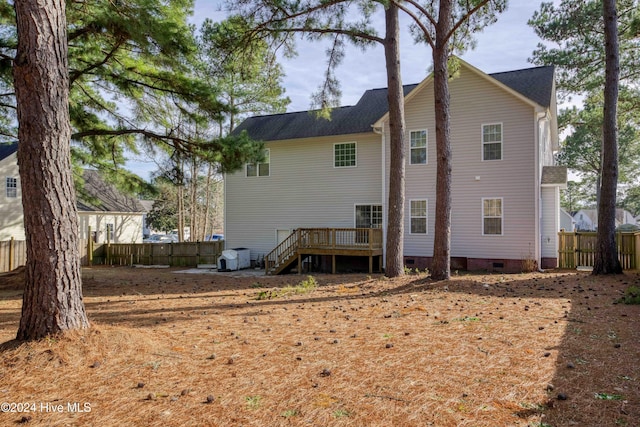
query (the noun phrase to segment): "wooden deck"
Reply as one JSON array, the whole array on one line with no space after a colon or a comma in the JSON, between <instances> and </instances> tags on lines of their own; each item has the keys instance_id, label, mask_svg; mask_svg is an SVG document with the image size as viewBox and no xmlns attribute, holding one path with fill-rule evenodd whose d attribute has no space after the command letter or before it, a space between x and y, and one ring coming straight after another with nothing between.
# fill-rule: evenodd
<instances>
[{"instance_id":1,"label":"wooden deck","mask_svg":"<svg viewBox=\"0 0 640 427\"><path fill-rule=\"evenodd\" d=\"M381 268L383 251L382 244L382 230L365 228L305 228L296 230L271 252L265 258L265 264L266 274L282 274L296 263L300 274L303 260L310 256L316 255L323 256L331 256L332 262L332 273L336 274L336 256L361 256L369 258L369 272L373 273L373 257L379 257L379 264Z\"/></svg>"}]
</instances>

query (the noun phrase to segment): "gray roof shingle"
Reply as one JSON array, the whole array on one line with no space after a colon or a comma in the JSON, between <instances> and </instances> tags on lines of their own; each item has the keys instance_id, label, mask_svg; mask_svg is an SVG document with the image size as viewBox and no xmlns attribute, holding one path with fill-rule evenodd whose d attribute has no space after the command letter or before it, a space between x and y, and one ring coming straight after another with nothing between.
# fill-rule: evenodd
<instances>
[{"instance_id":1,"label":"gray roof shingle","mask_svg":"<svg viewBox=\"0 0 640 427\"><path fill-rule=\"evenodd\" d=\"M85 170L83 174L84 184L84 191L90 196L85 200L81 194L78 194L77 206L79 211L94 212L98 211L105 212L133 212L138 213L147 212L139 200L124 194L118 190L112 185L105 182L96 170Z\"/></svg>"},{"instance_id":2,"label":"gray roof shingle","mask_svg":"<svg viewBox=\"0 0 640 427\"><path fill-rule=\"evenodd\" d=\"M562 184L566 185L568 179L567 166L543 166L541 180L541 184L553 185Z\"/></svg>"},{"instance_id":3,"label":"gray roof shingle","mask_svg":"<svg viewBox=\"0 0 640 427\"><path fill-rule=\"evenodd\" d=\"M15 143L7 144L0 144L0 161L3 160L11 155L17 151L18 146L17 142L13 142Z\"/></svg>"},{"instance_id":4,"label":"gray roof shingle","mask_svg":"<svg viewBox=\"0 0 640 427\"><path fill-rule=\"evenodd\" d=\"M387 88L366 90L356 105L337 108L331 111L331 120L316 117L313 111L307 111L252 117L245 120L232 133L237 134L244 130L254 139L263 141L284 140L322 136L330 136L372 132L371 126L388 111ZM544 66L513 71L490 74L493 78L517 92L544 107L550 107L554 76L554 66ZM418 86L418 84L404 85L404 92L405 96Z\"/></svg>"}]
</instances>

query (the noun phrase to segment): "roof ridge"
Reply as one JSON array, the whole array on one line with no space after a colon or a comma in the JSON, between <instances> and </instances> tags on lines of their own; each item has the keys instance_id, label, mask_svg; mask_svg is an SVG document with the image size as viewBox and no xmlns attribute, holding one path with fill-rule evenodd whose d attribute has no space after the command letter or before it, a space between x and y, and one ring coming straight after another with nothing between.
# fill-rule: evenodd
<instances>
[{"instance_id":1,"label":"roof ridge","mask_svg":"<svg viewBox=\"0 0 640 427\"><path fill-rule=\"evenodd\" d=\"M504 74L520 72L526 71L530 71L538 69L549 68L555 68L555 66L553 65L540 65L542 66L537 66L524 68L513 70L500 71L500 72L487 73L487 75L492 76L499 74Z\"/></svg>"}]
</instances>

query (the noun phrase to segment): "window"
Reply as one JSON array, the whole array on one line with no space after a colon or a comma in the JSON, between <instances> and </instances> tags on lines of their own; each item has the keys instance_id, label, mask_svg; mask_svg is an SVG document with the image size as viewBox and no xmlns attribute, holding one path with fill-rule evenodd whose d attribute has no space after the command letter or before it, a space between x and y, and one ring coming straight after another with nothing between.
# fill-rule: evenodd
<instances>
[{"instance_id":1,"label":"window","mask_svg":"<svg viewBox=\"0 0 640 427\"><path fill-rule=\"evenodd\" d=\"M114 224L112 223L107 223L106 226L106 235L105 237L107 242L114 242Z\"/></svg>"},{"instance_id":2,"label":"window","mask_svg":"<svg viewBox=\"0 0 640 427\"><path fill-rule=\"evenodd\" d=\"M6 177L6 197L9 198L16 198L17 196L17 178L11 177Z\"/></svg>"},{"instance_id":3,"label":"window","mask_svg":"<svg viewBox=\"0 0 640 427\"><path fill-rule=\"evenodd\" d=\"M427 164L427 130L420 130L418 131L410 131L410 164Z\"/></svg>"},{"instance_id":4,"label":"window","mask_svg":"<svg viewBox=\"0 0 640 427\"><path fill-rule=\"evenodd\" d=\"M356 228L382 228L382 205L355 205L355 224Z\"/></svg>"},{"instance_id":5,"label":"window","mask_svg":"<svg viewBox=\"0 0 640 427\"><path fill-rule=\"evenodd\" d=\"M246 166L246 177L265 176L270 176L270 150L266 149L263 154L264 154L264 161L257 163L248 163Z\"/></svg>"},{"instance_id":6,"label":"window","mask_svg":"<svg viewBox=\"0 0 640 427\"><path fill-rule=\"evenodd\" d=\"M356 167L356 143L354 142L352 143L344 143L334 144L334 167Z\"/></svg>"},{"instance_id":7,"label":"window","mask_svg":"<svg viewBox=\"0 0 640 427\"><path fill-rule=\"evenodd\" d=\"M497 198L495 199L483 199L483 235L502 235L503 209L503 202L501 198Z\"/></svg>"},{"instance_id":8,"label":"window","mask_svg":"<svg viewBox=\"0 0 640 427\"><path fill-rule=\"evenodd\" d=\"M427 200L410 200L410 218L411 234L427 234Z\"/></svg>"},{"instance_id":9,"label":"window","mask_svg":"<svg viewBox=\"0 0 640 427\"><path fill-rule=\"evenodd\" d=\"M502 143L503 135L501 122L496 124L483 125L482 128L483 160L487 161L492 160L502 160Z\"/></svg>"}]
</instances>

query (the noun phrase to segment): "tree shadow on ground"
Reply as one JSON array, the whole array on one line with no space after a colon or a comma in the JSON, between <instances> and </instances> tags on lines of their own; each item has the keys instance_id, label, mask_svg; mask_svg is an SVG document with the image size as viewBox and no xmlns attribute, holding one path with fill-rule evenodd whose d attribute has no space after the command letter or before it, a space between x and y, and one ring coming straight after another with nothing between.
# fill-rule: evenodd
<instances>
[{"instance_id":1,"label":"tree shadow on ground","mask_svg":"<svg viewBox=\"0 0 640 427\"><path fill-rule=\"evenodd\" d=\"M176 275L168 274L155 285L146 278L132 273L117 285L104 289L102 279L88 277L84 292L86 297L97 300L85 302L91 320L103 324L123 324L143 328L197 319L212 314L234 317L260 317L271 313L276 309L287 309L295 306L329 303L339 304L354 300L371 301L392 297L432 292L449 295L452 301L461 301L468 295L485 297L520 305L522 316L528 316L528 307L537 303L544 311L544 299L560 301L566 309L561 318L545 320L564 324L564 332L557 347L548 349L541 357L555 357L555 374L546 389L546 399L535 406L519 409L514 413L524 420L536 415L544 415L542 426L634 426L640 418L640 330L638 326L640 306L629 306L616 303L629 285L640 285L640 276L637 271L614 277L597 277L583 273L567 272L553 276L537 275L523 280L519 275L473 274L450 281L435 282L421 276L404 280L397 286L378 275L314 275L321 286L309 294L286 297L276 294L287 283L298 283L306 276L296 276L270 281L257 277L255 283L242 279L229 278L219 282L210 278L184 278L176 292ZM0 326L17 325L20 310L3 308L0 312ZM155 308L141 307L153 297L167 303ZM345 283L350 286L343 295L328 289ZM20 343L9 341L0 346L0 353L15 347ZM261 293L271 289L276 291L270 299L267 291L261 299ZM208 298L208 302L192 305L197 299ZM234 302L224 301L235 296Z\"/></svg>"}]
</instances>

